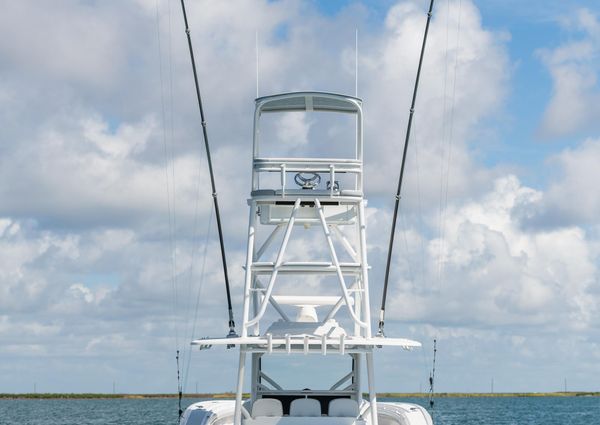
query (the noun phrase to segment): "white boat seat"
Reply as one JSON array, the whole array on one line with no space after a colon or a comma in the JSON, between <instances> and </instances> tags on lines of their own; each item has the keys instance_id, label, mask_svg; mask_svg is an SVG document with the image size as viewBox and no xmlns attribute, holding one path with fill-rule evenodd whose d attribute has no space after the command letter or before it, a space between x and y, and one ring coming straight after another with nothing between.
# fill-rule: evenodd
<instances>
[{"instance_id":1,"label":"white boat seat","mask_svg":"<svg viewBox=\"0 0 600 425\"><path fill-rule=\"evenodd\" d=\"M338 398L333 400L329 403L328 416L331 417L357 417L359 413L359 407L358 403L354 400L347 398Z\"/></svg>"},{"instance_id":2,"label":"white boat seat","mask_svg":"<svg viewBox=\"0 0 600 425\"><path fill-rule=\"evenodd\" d=\"M282 417L270 417L248 418L242 420L242 425L366 425L366 421L355 418L349 417L328 417L324 416L307 419L307 417L299 417L286 416Z\"/></svg>"},{"instance_id":3,"label":"white boat seat","mask_svg":"<svg viewBox=\"0 0 600 425\"><path fill-rule=\"evenodd\" d=\"M299 417L321 417L321 405L319 401L315 399L309 398L300 398L292 401L290 405L290 416Z\"/></svg>"},{"instance_id":4,"label":"white boat seat","mask_svg":"<svg viewBox=\"0 0 600 425\"><path fill-rule=\"evenodd\" d=\"M262 398L255 401L252 406L252 417L256 418L259 417L279 417L283 416L283 409L281 401L276 399L270 398Z\"/></svg>"}]
</instances>

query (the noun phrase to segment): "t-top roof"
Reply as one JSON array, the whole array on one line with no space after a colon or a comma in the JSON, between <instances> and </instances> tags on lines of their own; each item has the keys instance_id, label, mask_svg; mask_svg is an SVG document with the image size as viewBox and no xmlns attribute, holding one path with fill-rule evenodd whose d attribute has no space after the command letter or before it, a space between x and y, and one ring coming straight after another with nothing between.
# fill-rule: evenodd
<instances>
[{"instance_id":1,"label":"t-top roof","mask_svg":"<svg viewBox=\"0 0 600 425\"><path fill-rule=\"evenodd\" d=\"M329 111L336 112L357 113L362 103L361 99L356 97L332 93L320 92L294 92L262 97L256 99L257 108L262 112L306 111Z\"/></svg>"}]
</instances>

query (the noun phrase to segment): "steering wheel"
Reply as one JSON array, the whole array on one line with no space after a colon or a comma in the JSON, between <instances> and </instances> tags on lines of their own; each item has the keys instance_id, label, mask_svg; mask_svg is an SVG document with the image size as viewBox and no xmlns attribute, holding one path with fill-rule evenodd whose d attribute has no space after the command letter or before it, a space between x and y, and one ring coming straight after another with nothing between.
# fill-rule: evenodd
<instances>
[{"instance_id":1,"label":"steering wheel","mask_svg":"<svg viewBox=\"0 0 600 425\"><path fill-rule=\"evenodd\" d=\"M320 184L321 180L321 176L315 172L305 173L300 172L295 175L294 180L296 184L302 187L302 189L314 189Z\"/></svg>"}]
</instances>

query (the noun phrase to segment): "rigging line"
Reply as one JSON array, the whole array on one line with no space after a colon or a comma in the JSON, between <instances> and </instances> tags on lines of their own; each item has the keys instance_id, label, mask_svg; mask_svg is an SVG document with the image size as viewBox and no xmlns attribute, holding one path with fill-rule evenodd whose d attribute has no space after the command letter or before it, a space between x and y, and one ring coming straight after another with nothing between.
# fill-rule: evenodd
<instances>
[{"instance_id":1,"label":"rigging line","mask_svg":"<svg viewBox=\"0 0 600 425\"><path fill-rule=\"evenodd\" d=\"M198 244L194 242L200 239L200 228L199 224L200 212L200 206L202 183L202 167L198 165L197 169L195 199L191 244L191 252L188 279L188 292L186 297L187 301L185 316L185 320L186 330L185 335L189 335L189 330L193 325L190 319L191 311L193 303L193 298L192 293L194 273L194 268L196 256L198 249ZM190 356L184 356L183 361L185 370L189 366ZM211 205L209 212L209 226L212 218L213 209ZM210 228L208 228L206 236L206 240L205 247L208 242ZM188 353L190 353L192 348L191 345L188 345ZM200 151L200 163L202 159L202 154ZM184 379L188 379L186 375Z\"/></svg>"},{"instance_id":2,"label":"rigging line","mask_svg":"<svg viewBox=\"0 0 600 425\"><path fill-rule=\"evenodd\" d=\"M169 70L169 92L170 114L170 128L171 140L174 141L174 115L173 76L172 46L172 39L171 4L171 0L167 0L168 10L168 48Z\"/></svg>"},{"instance_id":3,"label":"rigging line","mask_svg":"<svg viewBox=\"0 0 600 425\"><path fill-rule=\"evenodd\" d=\"M228 308L228 320L229 332L228 336L236 336L235 327L228 274L223 234L220 215L217 194L208 139L207 126L204 114L199 85L191 38L185 6L184 0L181 0L181 5L184 21L193 73L197 100L201 119L202 129L208 167L210 176L212 193L218 232L226 292Z\"/></svg>"},{"instance_id":4,"label":"rigging line","mask_svg":"<svg viewBox=\"0 0 600 425\"><path fill-rule=\"evenodd\" d=\"M381 307L379 318L378 335L383 337L384 333L385 313L385 306L386 302L392 251L393 247L396 224L400 197L408 145L414 112L420 76L425 50L427 37L433 10L434 0L431 0L427 16L427 18L417 71L408 121L405 140L401 166L395 200L394 212L388 250Z\"/></svg>"},{"instance_id":5,"label":"rigging line","mask_svg":"<svg viewBox=\"0 0 600 425\"><path fill-rule=\"evenodd\" d=\"M167 0L167 18L168 48L167 52L168 62L168 75L169 85L168 89L169 103L169 126L171 154L171 171L172 193L173 236L173 250L175 277L175 283L177 287L177 294L180 295L179 281L177 278L178 260L177 255L178 248L177 244L178 240L177 235L177 205L176 189L177 185L176 181L176 156L175 149L174 126L174 107L173 84L172 45L171 5L171 0Z\"/></svg>"},{"instance_id":6,"label":"rigging line","mask_svg":"<svg viewBox=\"0 0 600 425\"><path fill-rule=\"evenodd\" d=\"M202 289L205 277L205 269L210 235L212 227L213 209L211 208L208 221L204 244L204 248L198 288L195 306L194 316L189 341L195 339L196 328L198 316L200 302ZM189 370L192 348L191 343L188 347L187 356L187 360L185 364L184 384L183 385L184 391L187 387L187 383L189 375Z\"/></svg>"},{"instance_id":7,"label":"rigging line","mask_svg":"<svg viewBox=\"0 0 600 425\"><path fill-rule=\"evenodd\" d=\"M172 38L171 11L171 0L166 0L167 6L167 30L168 86L168 113L169 137L167 145L170 149L171 193L173 246L172 253L173 259L174 281L176 289L176 313L181 319L180 306L181 293L185 288L180 286L180 281L178 278L178 264L177 209L177 200L176 159L174 129L174 107L173 84ZM179 336L179 327L176 323L176 332ZM179 341L176 348L180 349ZM185 334L185 329L181 329Z\"/></svg>"},{"instance_id":8,"label":"rigging line","mask_svg":"<svg viewBox=\"0 0 600 425\"><path fill-rule=\"evenodd\" d=\"M409 248L407 237L407 228L406 219L405 215L404 215L401 210L400 215L401 223L406 254L407 264L410 282L414 282L414 276L413 269L411 263L411 254Z\"/></svg>"},{"instance_id":9,"label":"rigging line","mask_svg":"<svg viewBox=\"0 0 600 425\"><path fill-rule=\"evenodd\" d=\"M420 134L419 121L418 117L413 117L414 139L415 162L416 176L417 203L418 219L419 242L420 248L420 263L421 283L424 284L426 277L426 252L424 240L425 230L423 219L420 176L419 155L419 138Z\"/></svg>"},{"instance_id":10,"label":"rigging line","mask_svg":"<svg viewBox=\"0 0 600 425\"><path fill-rule=\"evenodd\" d=\"M171 273L173 313L174 317L177 315L178 295L174 257L174 242L173 217L171 202L171 190L169 186L169 171L168 164L169 160L168 149L166 123L166 109L164 95L164 81L162 59L162 50L160 28L160 19L159 6L160 0L156 0L156 20L158 47L160 83L161 101L161 111L163 135L163 147L167 201L167 206L169 229L169 243L171 254ZM176 349L179 349L179 342L178 327L175 325L175 337Z\"/></svg>"},{"instance_id":11,"label":"rigging line","mask_svg":"<svg viewBox=\"0 0 600 425\"><path fill-rule=\"evenodd\" d=\"M189 295L191 295L193 281L194 267L197 250L197 246L193 241L199 238L199 224L201 191L202 187L202 166L197 167L194 209L191 244L191 252L188 279L188 283ZM189 324L189 311L186 311L186 324ZM187 309L191 310L191 302L188 298ZM212 205L209 214L210 216L212 213ZM202 155L200 152L200 160L202 159Z\"/></svg>"},{"instance_id":12,"label":"rigging line","mask_svg":"<svg viewBox=\"0 0 600 425\"><path fill-rule=\"evenodd\" d=\"M438 227L439 239L437 262L437 276L438 286L441 281L442 253L443 255L442 236L443 197L444 181L444 163L446 151L444 150L447 139L447 121L446 117L447 113L447 98L448 62L449 38L450 6L450 0L446 0L446 21L445 44L444 73L443 88L443 101L442 122L440 144L440 158L439 193Z\"/></svg>"},{"instance_id":13,"label":"rigging line","mask_svg":"<svg viewBox=\"0 0 600 425\"><path fill-rule=\"evenodd\" d=\"M156 18L157 38L160 80L161 106L161 111L163 135L163 142L165 169L167 200L167 210L169 218L169 243L171 251L171 275L173 300L173 316L177 317L178 295L176 272L174 236L174 206L171 208L171 191L169 188L169 172L168 165L169 161L166 122L166 115L162 53L160 19L160 10L159 8L160 0L156 0ZM182 395L180 376L179 351L179 330L176 322L175 327L175 343L176 355L177 377L178 409L178 418L181 418L183 412L181 403ZM173 205L174 203L174 193L173 195Z\"/></svg>"},{"instance_id":14,"label":"rigging line","mask_svg":"<svg viewBox=\"0 0 600 425\"><path fill-rule=\"evenodd\" d=\"M455 57L453 81L450 112L450 126L449 130L448 153L446 173L443 215L442 224L442 236L441 240L445 241L446 219L449 187L451 160L453 140L454 120L456 93L456 86L458 67L458 62L460 43L462 8L462 0L459 0L457 30L457 39L455 53ZM445 272L445 263L443 263L440 273L442 278Z\"/></svg>"}]
</instances>

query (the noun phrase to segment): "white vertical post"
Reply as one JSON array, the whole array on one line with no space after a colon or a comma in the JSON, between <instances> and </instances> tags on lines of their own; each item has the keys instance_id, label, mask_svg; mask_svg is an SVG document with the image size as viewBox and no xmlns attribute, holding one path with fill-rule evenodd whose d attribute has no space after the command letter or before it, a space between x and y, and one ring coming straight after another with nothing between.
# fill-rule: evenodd
<instances>
[{"instance_id":1,"label":"white vertical post","mask_svg":"<svg viewBox=\"0 0 600 425\"><path fill-rule=\"evenodd\" d=\"M361 385L361 370L362 354L358 353L354 355L354 363L355 369L354 373L355 393L356 401L360 404L362 398Z\"/></svg>"},{"instance_id":2,"label":"white vertical post","mask_svg":"<svg viewBox=\"0 0 600 425\"><path fill-rule=\"evenodd\" d=\"M256 214L256 201L252 200L250 210L247 248L246 267L245 282L243 306L243 312L242 337L247 337L247 325L249 314L251 291L253 283L253 273L252 269L255 234Z\"/></svg>"},{"instance_id":3,"label":"white vertical post","mask_svg":"<svg viewBox=\"0 0 600 425\"><path fill-rule=\"evenodd\" d=\"M364 294L362 298L364 309L364 321L369 325L365 327L366 336L367 338L371 337L371 324L370 303L369 294L368 271L367 255L366 232L366 223L364 205L364 200L359 201L359 210L358 214L359 224L359 230L361 266L362 271L361 276L361 283L364 290Z\"/></svg>"},{"instance_id":4,"label":"white vertical post","mask_svg":"<svg viewBox=\"0 0 600 425\"><path fill-rule=\"evenodd\" d=\"M281 177L280 175L281 183L282 197L286 196L285 195L286 177L286 164L284 163L285 164L281 164L280 169L281 167Z\"/></svg>"},{"instance_id":5,"label":"white vertical post","mask_svg":"<svg viewBox=\"0 0 600 425\"><path fill-rule=\"evenodd\" d=\"M238 376L236 394L234 416L234 425L241 425L241 418L242 398L243 384L245 369L245 359L246 357L245 346L241 345L240 348L239 366L238 371Z\"/></svg>"},{"instance_id":6,"label":"white vertical post","mask_svg":"<svg viewBox=\"0 0 600 425\"><path fill-rule=\"evenodd\" d=\"M260 353L252 353L251 356L251 396L252 403L256 402L257 396L259 370Z\"/></svg>"},{"instance_id":7,"label":"white vertical post","mask_svg":"<svg viewBox=\"0 0 600 425\"><path fill-rule=\"evenodd\" d=\"M254 289L251 294L252 298L252 305L253 315L256 316L260 304L260 300L259 292L257 291L259 284L258 279L253 272L252 275L252 288ZM254 326L253 331L253 335L259 335L260 329L258 321Z\"/></svg>"},{"instance_id":8,"label":"white vertical post","mask_svg":"<svg viewBox=\"0 0 600 425\"><path fill-rule=\"evenodd\" d=\"M259 148L260 121L261 109L259 105L257 104L254 117L253 145L253 153L252 176L252 190L256 190L259 189L260 183L260 173L256 171L254 165L254 161L258 156L260 151Z\"/></svg>"},{"instance_id":9,"label":"white vertical post","mask_svg":"<svg viewBox=\"0 0 600 425\"><path fill-rule=\"evenodd\" d=\"M372 351L367 353L366 354L367 372L368 378L369 396L371 419L371 425L378 425L377 399L376 395L374 379L373 359L373 355Z\"/></svg>"},{"instance_id":10,"label":"white vertical post","mask_svg":"<svg viewBox=\"0 0 600 425\"><path fill-rule=\"evenodd\" d=\"M332 198L334 193L335 179L335 168L333 164L332 164L329 166L330 170L330 195Z\"/></svg>"},{"instance_id":11,"label":"white vertical post","mask_svg":"<svg viewBox=\"0 0 600 425\"><path fill-rule=\"evenodd\" d=\"M362 109L360 105L357 105L357 133L356 138L357 142L356 149L356 159L360 160L361 163L360 168L360 173L356 175L356 180L357 190L363 191L363 120Z\"/></svg>"},{"instance_id":12,"label":"white vertical post","mask_svg":"<svg viewBox=\"0 0 600 425\"><path fill-rule=\"evenodd\" d=\"M352 286L358 288L354 293L354 304L356 313L358 317L362 317L362 310L361 306L362 300L360 289L361 286L360 281L360 277L361 276L357 277L354 285ZM361 336L361 328L355 323L354 330L354 334L357 336ZM366 320L368 323L370 322Z\"/></svg>"}]
</instances>

